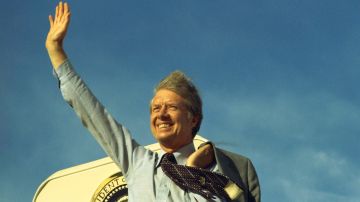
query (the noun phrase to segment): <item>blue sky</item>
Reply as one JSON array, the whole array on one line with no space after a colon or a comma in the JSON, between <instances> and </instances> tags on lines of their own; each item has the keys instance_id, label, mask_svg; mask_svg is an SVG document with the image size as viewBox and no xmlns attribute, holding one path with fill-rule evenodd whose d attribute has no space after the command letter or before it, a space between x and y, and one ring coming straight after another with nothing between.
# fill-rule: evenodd
<instances>
[{"instance_id":1,"label":"blue sky","mask_svg":"<svg viewBox=\"0 0 360 202\"><path fill-rule=\"evenodd\" d=\"M149 130L148 103L152 95L152 89L159 80L175 69L180 69L190 76L201 91L204 104L204 120L200 133L220 147L250 157L256 167L261 183L263 201L278 202L337 201L360 202L360 159L359 155L360 109L359 77L360 73L360 2L323 0L234 1L143 0L139 1L69 1L72 9L72 19L65 46L72 63L101 101L117 119L131 130L135 139L145 145L155 142ZM47 16L52 13L57 1L35 1L2 1L0 41L0 107L0 159L2 163L0 175L0 201L30 201L41 182L58 170L104 157L104 153L85 129L67 104L63 101L54 78L44 45L44 40L48 30Z\"/></svg>"}]
</instances>

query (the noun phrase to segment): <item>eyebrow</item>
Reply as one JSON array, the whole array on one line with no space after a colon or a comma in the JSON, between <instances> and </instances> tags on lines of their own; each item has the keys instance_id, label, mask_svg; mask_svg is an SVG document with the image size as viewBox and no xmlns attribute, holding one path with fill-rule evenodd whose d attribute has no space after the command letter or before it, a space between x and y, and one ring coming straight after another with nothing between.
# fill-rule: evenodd
<instances>
[{"instance_id":1,"label":"eyebrow","mask_svg":"<svg viewBox=\"0 0 360 202\"><path fill-rule=\"evenodd\" d=\"M167 106L171 105L175 105L180 106L185 104L181 102L172 101L167 102L163 103L164 102L160 103L151 103L150 107L151 105L151 107L155 107L163 105L167 105Z\"/></svg>"}]
</instances>

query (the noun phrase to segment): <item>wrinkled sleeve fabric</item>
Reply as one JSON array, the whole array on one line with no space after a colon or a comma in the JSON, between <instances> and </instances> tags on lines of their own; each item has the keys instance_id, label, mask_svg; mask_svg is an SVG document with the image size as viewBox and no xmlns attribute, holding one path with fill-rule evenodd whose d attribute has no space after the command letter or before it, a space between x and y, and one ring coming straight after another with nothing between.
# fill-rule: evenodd
<instances>
[{"instance_id":1,"label":"wrinkled sleeve fabric","mask_svg":"<svg viewBox=\"0 0 360 202\"><path fill-rule=\"evenodd\" d=\"M256 200L253 202L261 202L261 195L260 186L257 174L253 165L251 161L249 159L247 164L248 168L247 169L248 173L247 174L248 178L248 182L247 182L249 190L249 191L252 196L250 200Z\"/></svg>"},{"instance_id":2,"label":"wrinkled sleeve fabric","mask_svg":"<svg viewBox=\"0 0 360 202\"><path fill-rule=\"evenodd\" d=\"M123 126L115 120L112 116L98 100L73 68L69 60L67 60L57 68L54 72L59 81L59 87L65 100L74 110L84 126L86 127L105 151L110 158L118 165L124 174L125 177L129 175L134 164L134 155L142 155L146 150L134 140L132 138L129 131Z\"/></svg>"}]
</instances>

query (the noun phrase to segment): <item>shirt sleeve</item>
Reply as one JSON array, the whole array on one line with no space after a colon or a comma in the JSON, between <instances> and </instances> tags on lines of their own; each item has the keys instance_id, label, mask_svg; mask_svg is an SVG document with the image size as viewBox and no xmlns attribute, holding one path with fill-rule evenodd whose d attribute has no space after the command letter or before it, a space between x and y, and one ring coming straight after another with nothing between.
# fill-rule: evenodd
<instances>
[{"instance_id":1,"label":"shirt sleeve","mask_svg":"<svg viewBox=\"0 0 360 202\"><path fill-rule=\"evenodd\" d=\"M134 152L138 156L145 152L143 147L139 145L136 141L132 139L130 132L126 128L116 121L113 117L97 99L85 83L75 71L72 66L69 60L67 60L62 64L53 72L59 81L59 87L66 102L72 107L84 126L86 127L105 151L110 158L119 166L125 177L128 176L134 163Z\"/></svg>"}]
</instances>

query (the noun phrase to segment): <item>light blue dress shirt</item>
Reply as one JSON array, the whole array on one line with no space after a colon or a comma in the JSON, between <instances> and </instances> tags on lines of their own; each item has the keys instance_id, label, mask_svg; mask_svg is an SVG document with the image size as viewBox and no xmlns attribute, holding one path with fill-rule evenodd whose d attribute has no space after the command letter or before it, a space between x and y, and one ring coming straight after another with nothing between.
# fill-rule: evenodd
<instances>
[{"instance_id":1,"label":"light blue dress shirt","mask_svg":"<svg viewBox=\"0 0 360 202\"><path fill-rule=\"evenodd\" d=\"M200 195L190 192L186 192L173 183L171 179L166 176L159 165L163 152L156 153L146 149L135 141L128 130L114 119L111 115L97 99L79 76L75 72L69 60L67 60L54 72L59 80L60 88L64 98L74 110L81 120L83 124L90 132L109 156L120 168L124 175L128 185L128 193L129 201L138 202L147 202L151 201L158 202L204 202L208 201ZM188 156L195 151L194 144L189 144L178 150L174 155L178 163L184 165ZM212 167L212 171L217 171L217 166ZM218 198L213 201L223 201Z\"/></svg>"}]
</instances>

